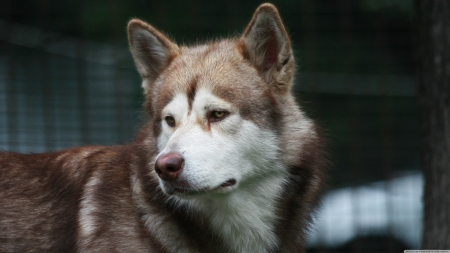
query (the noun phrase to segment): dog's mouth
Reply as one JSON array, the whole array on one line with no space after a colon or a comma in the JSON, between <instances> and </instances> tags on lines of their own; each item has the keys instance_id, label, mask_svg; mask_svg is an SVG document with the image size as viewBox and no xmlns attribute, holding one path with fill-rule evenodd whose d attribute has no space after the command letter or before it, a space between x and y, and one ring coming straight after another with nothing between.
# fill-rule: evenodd
<instances>
[{"instance_id":1,"label":"dog's mouth","mask_svg":"<svg viewBox=\"0 0 450 253\"><path fill-rule=\"evenodd\" d=\"M173 189L170 195L175 194L173 195L187 196L191 196L189 197L210 193L225 193L231 191L237 183L237 179L228 179L228 180L216 187L211 188L207 187L203 188L193 188L187 187L184 185L180 186L176 185L174 185Z\"/></svg>"},{"instance_id":2,"label":"dog's mouth","mask_svg":"<svg viewBox=\"0 0 450 253\"><path fill-rule=\"evenodd\" d=\"M228 180L224 183L219 186L220 187L229 187L235 185L237 181L235 180L237 179L230 179Z\"/></svg>"}]
</instances>

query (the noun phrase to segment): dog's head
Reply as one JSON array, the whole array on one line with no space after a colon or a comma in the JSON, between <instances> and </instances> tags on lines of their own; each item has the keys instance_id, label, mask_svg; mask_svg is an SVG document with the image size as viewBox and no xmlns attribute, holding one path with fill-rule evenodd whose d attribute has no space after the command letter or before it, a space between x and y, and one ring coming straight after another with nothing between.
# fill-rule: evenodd
<instances>
[{"instance_id":1,"label":"dog's head","mask_svg":"<svg viewBox=\"0 0 450 253\"><path fill-rule=\"evenodd\" d=\"M211 43L188 47L179 46L153 27L140 20L131 20L128 25L129 44L136 66L143 79L143 86L146 96L146 109L153 122L152 129L147 132L157 140L158 154L153 168L160 178L161 189L167 194L183 197L207 193L225 193L252 184L260 178L272 174L286 173L286 169L281 162L280 153L285 151L280 137L286 111L283 107L286 101L291 100L290 90L294 73L294 59L289 39L276 8L269 4L263 4L258 8L249 24L240 38L215 41Z\"/></svg>"}]
</instances>

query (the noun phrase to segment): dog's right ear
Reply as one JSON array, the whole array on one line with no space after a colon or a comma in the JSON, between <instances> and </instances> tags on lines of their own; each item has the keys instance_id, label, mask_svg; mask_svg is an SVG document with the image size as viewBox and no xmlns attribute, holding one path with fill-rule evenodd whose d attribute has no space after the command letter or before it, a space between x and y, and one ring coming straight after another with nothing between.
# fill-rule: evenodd
<instances>
[{"instance_id":1,"label":"dog's right ear","mask_svg":"<svg viewBox=\"0 0 450 253\"><path fill-rule=\"evenodd\" d=\"M240 43L243 56L253 64L261 75L265 78L268 83L275 83L279 91L289 91L293 81L295 67L293 54L289 37L286 31L277 9L274 5L266 3L259 6L255 12L252 19L240 39Z\"/></svg>"},{"instance_id":2,"label":"dog's right ear","mask_svg":"<svg viewBox=\"0 0 450 253\"><path fill-rule=\"evenodd\" d=\"M128 24L127 29L130 49L137 68L141 76L144 80L146 79L152 83L162 70L166 68L173 59L178 55L179 49L177 45L160 32L145 22L138 19L132 19ZM148 89L145 84L143 89Z\"/></svg>"}]
</instances>

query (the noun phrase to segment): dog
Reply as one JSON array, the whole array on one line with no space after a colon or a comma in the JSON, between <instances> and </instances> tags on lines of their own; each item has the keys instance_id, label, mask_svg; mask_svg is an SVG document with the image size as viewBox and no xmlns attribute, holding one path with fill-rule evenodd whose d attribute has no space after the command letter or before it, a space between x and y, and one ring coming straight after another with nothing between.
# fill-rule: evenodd
<instances>
[{"instance_id":1,"label":"dog","mask_svg":"<svg viewBox=\"0 0 450 253\"><path fill-rule=\"evenodd\" d=\"M241 36L192 46L179 46L152 26L138 19L132 19L127 26L130 50L139 73L146 99L144 107L148 119L131 144L120 146L88 146L41 154L0 153L0 252L214 252L220 253L231 252L304 252L304 240L324 187L324 169L326 163L323 139L317 126L301 109L291 92L295 70L295 62L290 40L275 5L261 4Z\"/></svg>"}]
</instances>

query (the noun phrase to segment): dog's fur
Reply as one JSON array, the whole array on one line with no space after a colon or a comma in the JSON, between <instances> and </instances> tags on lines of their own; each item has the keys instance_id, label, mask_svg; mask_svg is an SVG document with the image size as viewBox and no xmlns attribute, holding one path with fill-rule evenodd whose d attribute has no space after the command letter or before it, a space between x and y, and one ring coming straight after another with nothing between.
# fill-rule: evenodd
<instances>
[{"instance_id":1,"label":"dog's fur","mask_svg":"<svg viewBox=\"0 0 450 253\"><path fill-rule=\"evenodd\" d=\"M323 185L323 168L325 161L321 138L314 123L303 113L291 94L294 72L294 59L289 39L276 8L270 4L263 4L257 10L241 37L188 47L177 45L156 29L144 22L136 19L129 21L128 28L130 49L143 82L146 99L145 108L149 118L148 123L140 132L136 141L129 145L112 147L90 146L42 154L0 153L0 252L270 252L303 252L304 236Z\"/></svg>"}]
</instances>

